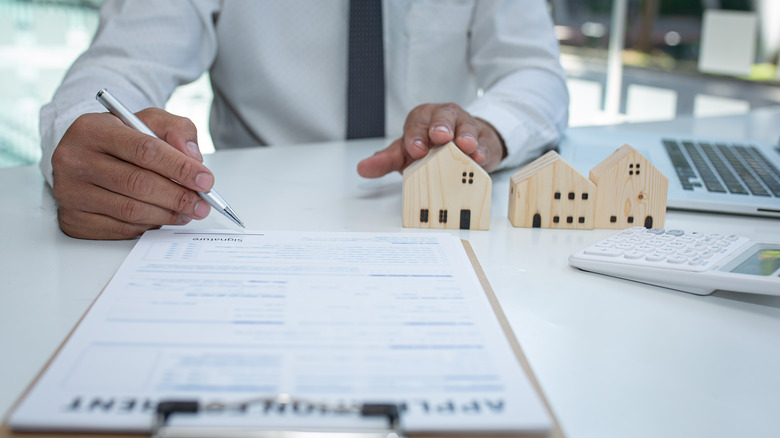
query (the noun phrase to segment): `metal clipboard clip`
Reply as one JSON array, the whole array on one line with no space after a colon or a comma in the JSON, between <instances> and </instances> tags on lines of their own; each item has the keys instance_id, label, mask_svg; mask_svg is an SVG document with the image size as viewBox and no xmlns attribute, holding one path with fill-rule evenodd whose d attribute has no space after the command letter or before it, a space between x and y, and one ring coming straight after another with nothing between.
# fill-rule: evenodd
<instances>
[{"instance_id":1,"label":"metal clipboard clip","mask_svg":"<svg viewBox=\"0 0 780 438\"><path fill-rule=\"evenodd\" d=\"M400 425L400 412L397 404L385 403L364 403L342 404L315 403L293 398L285 393L274 397L255 398L235 403L212 402L204 405L195 400L162 400L157 405L152 426L152 438L298 438L333 438L337 437L360 438L407 438ZM196 415L206 413L220 413L229 411L244 412L252 406L273 405L280 408L302 403L321 412L344 415L353 415L359 418L387 418L387 428L338 430L313 430L306 428L291 428L220 427L209 427L178 425L171 425L172 416Z\"/></svg>"}]
</instances>

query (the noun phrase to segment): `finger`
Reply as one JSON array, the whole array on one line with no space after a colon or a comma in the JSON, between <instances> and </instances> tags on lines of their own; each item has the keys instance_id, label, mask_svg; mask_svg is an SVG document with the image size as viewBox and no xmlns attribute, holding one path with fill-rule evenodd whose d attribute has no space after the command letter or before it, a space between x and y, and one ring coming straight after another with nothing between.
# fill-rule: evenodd
<instances>
[{"instance_id":1,"label":"finger","mask_svg":"<svg viewBox=\"0 0 780 438\"><path fill-rule=\"evenodd\" d=\"M61 230L67 235L75 238L88 239L113 240L128 239L138 237L147 230L160 228L160 225L148 224L141 224L125 222L109 216L77 210L62 209L58 209L58 223Z\"/></svg>"},{"instance_id":2,"label":"finger","mask_svg":"<svg viewBox=\"0 0 780 438\"><path fill-rule=\"evenodd\" d=\"M404 132L402 138L403 146L405 150L412 158L417 159L424 157L427 153L429 148L429 137L428 133L430 125L431 116L434 105L427 104L418 106L411 111L407 117L404 126Z\"/></svg>"},{"instance_id":3,"label":"finger","mask_svg":"<svg viewBox=\"0 0 780 438\"><path fill-rule=\"evenodd\" d=\"M58 223L61 230L67 235L71 237L83 239L115 240L135 238L139 236L149 229L159 228L159 226L154 225L132 224L120 221L116 219L101 215L77 210L58 209Z\"/></svg>"},{"instance_id":4,"label":"finger","mask_svg":"<svg viewBox=\"0 0 780 438\"><path fill-rule=\"evenodd\" d=\"M398 139L386 148L375 153L374 155L363 160L358 165L358 174L366 178L378 178L394 171L402 172L415 159L407 154L402 144L402 140Z\"/></svg>"},{"instance_id":5,"label":"finger","mask_svg":"<svg viewBox=\"0 0 780 438\"><path fill-rule=\"evenodd\" d=\"M491 169L486 168L486 165L489 153L489 149L484 147L480 147L473 151L469 156L472 160L489 172Z\"/></svg>"},{"instance_id":6,"label":"finger","mask_svg":"<svg viewBox=\"0 0 780 438\"><path fill-rule=\"evenodd\" d=\"M213 174L201 163L197 160L184 154L164 141L139 132L125 126L119 132L102 130L90 139L94 147L100 151L142 168L152 171L166 178L171 179L190 189L205 192L212 189L214 182Z\"/></svg>"},{"instance_id":7,"label":"finger","mask_svg":"<svg viewBox=\"0 0 780 438\"><path fill-rule=\"evenodd\" d=\"M152 204L144 202L86 183L77 183L69 186L69 189L58 189L56 194L58 201L58 207L61 212L80 212L110 217L122 222L141 225L181 225L190 222L192 217Z\"/></svg>"},{"instance_id":8,"label":"finger","mask_svg":"<svg viewBox=\"0 0 780 438\"><path fill-rule=\"evenodd\" d=\"M109 169L113 171L92 174L88 181L110 192L120 194L138 201L156 206L162 209L198 219L206 218L210 210L207 202L200 198L198 194L168 179L148 170L117 160L111 156L99 155L93 159L97 167ZM126 216L112 215L130 222L142 222L138 219L132 219ZM164 223L162 222L152 221L146 223Z\"/></svg>"},{"instance_id":9,"label":"finger","mask_svg":"<svg viewBox=\"0 0 780 438\"><path fill-rule=\"evenodd\" d=\"M480 146L480 127L476 120L464 111L459 116L456 125L454 142L465 154L470 155L474 154ZM481 162L475 160L478 164Z\"/></svg>"},{"instance_id":10,"label":"finger","mask_svg":"<svg viewBox=\"0 0 780 438\"><path fill-rule=\"evenodd\" d=\"M176 149L202 162L203 158L198 146L197 139L197 129L194 123L190 119L174 115L158 108L148 108L137 113L137 115L157 136L165 141Z\"/></svg>"},{"instance_id":11,"label":"finger","mask_svg":"<svg viewBox=\"0 0 780 438\"><path fill-rule=\"evenodd\" d=\"M443 145L455 139L455 130L459 117L464 111L457 105L453 103L436 105L431 115L428 135L434 145Z\"/></svg>"},{"instance_id":12,"label":"finger","mask_svg":"<svg viewBox=\"0 0 780 438\"><path fill-rule=\"evenodd\" d=\"M474 119L478 125L480 134L478 144L478 148L470 155L472 159L483 167L486 171L490 172L496 169L500 163L506 156L506 149L503 140L493 126L486 122L480 119Z\"/></svg>"}]
</instances>

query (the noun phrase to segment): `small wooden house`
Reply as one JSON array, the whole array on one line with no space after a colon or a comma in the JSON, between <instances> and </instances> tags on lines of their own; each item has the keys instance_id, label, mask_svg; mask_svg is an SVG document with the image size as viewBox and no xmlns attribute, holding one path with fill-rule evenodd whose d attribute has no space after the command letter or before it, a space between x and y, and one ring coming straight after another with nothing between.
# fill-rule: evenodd
<instances>
[{"instance_id":1,"label":"small wooden house","mask_svg":"<svg viewBox=\"0 0 780 438\"><path fill-rule=\"evenodd\" d=\"M550 151L511 176L508 212L510 222L516 227L593 229L596 188L594 184L572 167L555 151Z\"/></svg>"},{"instance_id":2,"label":"small wooden house","mask_svg":"<svg viewBox=\"0 0 780 438\"><path fill-rule=\"evenodd\" d=\"M668 179L642 155L629 145L624 145L590 170L590 179L597 187L597 196L594 223L596 228L607 228L620 229L633 226L656 227L664 227L668 187Z\"/></svg>"},{"instance_id":3,"label":"small wooden house","mask_svg":"<svg viewBox=\"0 0 780 438\"><path fill-rule=\"evenodd\" d=\"M403 172L403 226L421 228L460 229L485 230L489 229L492 185L492 180L486 171L458 148L453 142L430 150L427 155L408 166Z\"/></svg>"},{"instance_id":4,"label":"small wooden house","mask_svg":"<svg viewBox=\"0 0 780 438\"><path fill-rule=\"evenodd\" d=\"M633 226L662 227L665 221L668 181L645 157L628 145L624 145L590 170L590 179L586 178L567 163L554 151L549 152L521 169L511 177L508 213L510 222L516 227L529 227L586 229L601 228L621 229Z\"/></svg>"}]
</instances>

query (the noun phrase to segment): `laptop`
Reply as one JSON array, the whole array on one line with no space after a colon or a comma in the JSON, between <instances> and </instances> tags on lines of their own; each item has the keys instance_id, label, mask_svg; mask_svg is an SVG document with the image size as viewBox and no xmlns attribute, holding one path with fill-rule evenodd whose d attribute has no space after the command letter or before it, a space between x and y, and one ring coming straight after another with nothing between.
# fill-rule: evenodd
<instances>
[{"instance_id":1,"label":"laptop","mask_svg":"<svg viewBox=\"0 0 780 438\"><path fill-rule=\"evenodd\" d=\"M638 151L666 176L669 181L667 208L772 217L780 218L780 148L777 142L772 143L756 141L664 135L618 127L608 128L590 128L570 130L559 147L560 156L586 177L591 169L623 144L628 144Z\"/></svg>"}]
</instances>

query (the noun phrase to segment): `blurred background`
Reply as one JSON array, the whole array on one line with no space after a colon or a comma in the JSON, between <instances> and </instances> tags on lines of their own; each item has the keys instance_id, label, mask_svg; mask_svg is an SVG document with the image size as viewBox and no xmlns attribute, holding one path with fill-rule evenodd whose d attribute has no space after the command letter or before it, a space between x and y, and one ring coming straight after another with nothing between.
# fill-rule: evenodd
<instances>
[{"instance_id":1,"label":"blurred background","mask_svg":"<svg viewBox=\"0 0 780 438\"><path fill-rule=\"evenodd\" d=\"M780 72L777 67L780 44L780 0L548 0L561 50L571 95L570 126L673 119L681 115L709 116L744 113L752 109L780 104ZM40 159L38 115L41 106L49 101L68 67L88 45L97 27L98 10L104 0L0 0L0 167L34 164ZM211 93L205 74L195 82L177 90L166 108L171 112L192 118L201 133L206 133ZM201 134L199 143L204 153L214 152L208 136Z\"/></svg>"}]
</instances>

